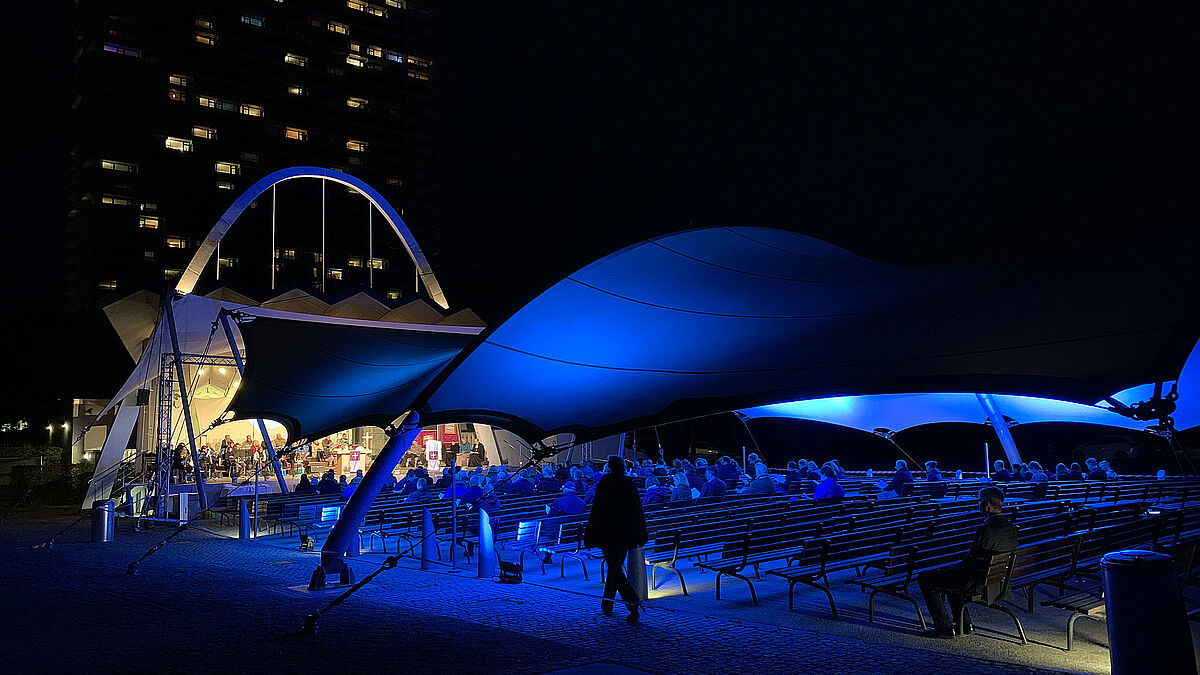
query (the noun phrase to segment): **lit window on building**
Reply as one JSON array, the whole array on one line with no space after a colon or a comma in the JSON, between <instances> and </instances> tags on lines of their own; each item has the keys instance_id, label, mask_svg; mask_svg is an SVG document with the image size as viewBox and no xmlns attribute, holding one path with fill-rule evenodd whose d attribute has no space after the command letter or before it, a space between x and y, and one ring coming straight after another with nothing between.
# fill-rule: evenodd
<instances>
[{"instance_id":1,"label":"lit window on building","mask_svg":"<svg viewBox=\"0 0 1200 675\"><path fill-rule=\"evenodd\" d=\"M198 28L208 29L212 29L214 25L211 20L203 18L197 18L195 21L195 26Z\"/></svg>"},{"instance_id":2,"label":"lit window on building","mask_svg":"<svg viewBox=\"0 0 1200 675\"><path fill-rule=\"evenodd\" d=\"M351 139L346 142L346 148L349 150L359 152L365 152L368 145L366 141Z\"/></svg>"},{"instance_id":3,"label":"lit window on building","mask_svg":"<svg viewBox=\"0 0 1200 675\"><path fill-rule=\"evenodd\" d=\"M350 97L346 99L346 105L351 108L364 109L368 106L368 99L357 97Z\"/></svg>"},{"instance_id":4,"label":"lit window on building","mask_svg":"<svg viewBox=\"0 0 1200 675\"><path fill-rule=\"evenodd\" d=\"M215 163L214 168L215 172L220 174L235 175L240 175L241 171L241 167L240 164L229 162L220 161Z\"/></svg>"},{"instance_id":5,"label":"lit window on building","mask_svg":"<svg viewBox=\"0 0 1200 675\"><path fill-rule=\"evenodd\" d=\"M237 258L220 258L219 263L220 267L224 269L232 269L236 267L237 263Z\"/></svg>"},{"instance_id":6,"label":"lit window on building","mask_svg":"<svg viewBox=\"0 0 1200 675\"><path fill-rule=\"evenodd\" d=\"M170 249L184 249L188 248L186 238L174 236L170 236L165 238L166 247Z\"/></svg>"},{"instance_id":7,"label":"lit window on building","mask_svg":"<svg viewBox=\"0 0 1200 675\"><path fill-rule=\"evenodd\" d=\"M153 202L142 202L139 207L140 211L149 213L153 213L157 212L157 204Z\"/></svg>"},{"instance_id":8,"label":"lit window on building","mask_svg":"<svg viewBox=\"0 0 1200 675\"><path fill-rule=\"evenodd\" d=\"M368 56L379 58L383 58L383 51L381 47L373 45L369 45L367 50Z\"/></svg>"},{"instance_id":9,"label":"lit window on building","mask_svg":"<svg viewBox=\"0 0 1200 675\"><path fill-rule=\"evenodd\" d=\"M364 67L368 60L364 57L352 54L348 54L346 58L346 63L349 65L360 68Z\"/></svg>"},{"instance_id":10,"label":"lit window on building","mask_svg":"<svg viewBox=\"0 0 1200 675\"><path fill-rule=\"evenodd\" d=\"M348 8L370 14L374 16L387 17L387 12L385 8L377 5L373 5L361 0L347 0L346 5Z\"/></svg>"},{"instance_id":11,"label":"lit window on building","mask_svg":"<svg viewBox=\"0 0 1200 675\"><path fill-rule=\"evenodd\" d=\"M289 94L296 95L305 95L305 90L303 86L297 85L288 85L287 90Z\"/></svg>"},{"instance_id":12,"label":"lit window on building","mask_svg":"<svg viewBox=\"0 0 1200 675\"><path fill-rule=\"evenodd\" d=\"M362 258L356 257L350 257L347 261L347 266L354 268L360 268L363 266L363 262Z\"/></svg>"},{"instance_id":13,"label":"lit window on building","mask_svg":"<svg viewBox=\"0 0 1200 675\"><path fill-rule=\"evenodd\" d=\"M117 284L116 280L103 280L98 283L98 287L100 290L111 291L115 291L117 288Z\"/></svg>"},{"instance_id":14,"label":"lit window on building","mask_svg":"<svg viewBox=\"0 0 1200 675\"><path fill-rule=\"evenodd\" d=\"M385 59L398 63L404 63L405 59L404 54L391 50L384 50L383 53Z\"/></svg>"},{"instance_id":15,"label":"lit window on building","mask_svg":"<svg viewBox=\"0 0 1200 675\"><path fill-rule=\"evenodd\" d=\"M392 289L387 291L386 295L387 299L392 300L399 299L401 295L400 291Z\"/></svg>"},{"instance_id":16,"label":"lit window on building","mask_svg":"<svg viewBox=\"0 0 1200 675\"><path fill-rule=\"evenodd\" d=\"M101 203L107 205L124 206L128 206L132 204L132 201L128 198L117 195L108 194L104 194L101 199Z\"/></svg>"},{"instance_id":17,"label":"lit window on building","mask_svg":"<svg viewBox=\"0 0 1200 675\"><path fill-rule=\"evenodd\" d=\"M430 81L430 76L426 73L412 70L408 70L408 76L415 79L425 81Z\"/></svg>"},{"instance_id":18,"label":"lit window on building","mask_svg":"<svg viewBox=\"0 0 1200 675\"><path fill-rule=\"evenodd\" d=\"M303 67L307 65L308 59L307 57L291 53L287 53L284 58L286 64Z\"/></svg>"},{"instance_id":19,"label":"lit window on building","mask_svg":"<svg viewBox=\"0 0 1200 675\"><path fill-rule=\"evenodd\" d=\"M241 104L239 108L239 112L244 115L258 117L262 117L264 113L264 110L262 106L250 104Z\"/></svg>"},{"instance_id":20,"label":"lit window on building","mask_svg":"<svg viewBox=\"0 0 1200 675\"><path fill-rule=\"evenodd\" d=\"M209 140L215 140L217 137L217 129L203 126L192 126L192 135L197 138Z\"/></svg>"},{"instance_id":21,"label":"lit window on building","mask_svg":"<svg viewBox=\"0 0 1200 675\"><path fill-rule=\"evenodd\" d=\"M164 269L163 274L163 278L166 280L171 280L179 278L181 276L182 270L178 269Z\"/></svg>"},{"instance_id":22,"label":"lit window on building","mask_svg":"<svg viewBox=\"0 0 1200 675\"><path fill-rule=\"evenodd\" d=\"M218 180L216 184L217 188L223 190L234 190L235 186L233 182L222 180Z\"/></svg>"},{"instance_id":23,"label":"lit window on building","mask_svg":"<svg viewBox=\"0 0 1200 675\"><path fill-rule=\"evenodd\" d=\"M185 75L175 74L169 75L169 84L184 87L188 86L190 82L190 77Z\"/></svg>"},{"instance_id":24,"label":"lit window on building","mask_svg":"<svg viewBox=\"0 0 1200 675\"><path fill-rule=\"evenodd\" d=\"M388 177L387 182L389 186L398 187L403 187L403 181L401 177Z\"/></svg>"},{"instance_id":25,"label":"lit window on building","mask_svg":"<svg viewBox=\"0 0 1200 675\"><path fill-rule=\"evenodd\" d=\"M255 27L263 27L265 20L263 16L252 14L243 14L241 17L241 22Z\"/></svg>"},{"instance_id":26,"label":"lit window on building","mask_svg":"<svg viewBox=\"0 0 1200 675\"><path fill-rule=\"evenodd\" d=\"M159 218L155 216L139 216L139 227L145 229L158 229L159 225Z\"/></svg>"},{"instance_id":27,"label":"lit window on building","mask_svg":"<svg viewBox=\"0 0 1200 675\"><path fill-rule=\"evenodd\" d=\"M411 55L407 55L406 61L411 64L421 67L426 68L430 67L433 63L429 60Z\"/></svg>"},{"instance_id":28,"label":"lit window on building","mask_svg":"<svg viewBox=\"0 0 1200 675\"><path fill-rule=\"evenodd\" d=\"M285 260L295 260L296 256L296 251L293 249L282 249L282 258Z\"/></svg>"},{"instance_id":29,"label":"lit window on building","mask_svg":"<svg viewBox=\"0 0 1200 675\"><path fill-rule=\"evenodd\" d=\"M244 151L240 153L240 157L243 161L255 164L259 163L261 156L259 152Z\"/></svg>"},{"instance_id":30,"label":"lit window on building","mask_svg":"<svg viewBox=\"0 0 1200 675\"><path fill-rule=\"evenodd\" d=\"M207 96L198 96L198 102L202 107L215 108L220 108L220 100L213 97Z\"/></svg>"},{"instance_id":31,"label":"lit window on building","mask_svg":"<svg viewBox=\"0 0 1200 675\"><path fill-rule=\"evenodd\" d=\"M339 268L328 268L328 278L335 280L343 280L343 270Z\"/></svg>"},{"instance_id":32,"label":"lit window on building","mask_svg":"<svg viewBox=\"0 0 1200 675\"><path fill-rule=\"evenodd\" d=\"M174 137L166 137L165 142L165 147L168 149L183 152L191 152L193 148L191 140Z\"/></svg>"},{"instance_id":33,"label":"lit window on building","mask_svg":"<svg viewBox=\"0 0 1200 675\"><path fill-rule=\"evenodd\" d=\"M308 138L308 133L305 129L290 127L285 127L285 137L293 140L306 141Z\"/></svg>"},{"instance_id":34,"label":"lit window on building","mask_svg":"<svg viewBox=\"0 0 1200 675\"><path fill-rule=\"evenodd\" d=\"M339 22L329 21L326 25L326 29L332 32L340 34L348 34L348 25Z\"/></svg>"},{"instance_id":35,"label":"lit window on building","mask_svg":"<svg viewBox=\"0 0 1200 675\"><path fill-rule=\"evenodd\" d=\"M117 161L115 160L101 159L101 168L107 170L123 173L138 173L138 165L134 163Z\"/></svg>"},{"instance_id":36,"label":"lit window on building","mask_svg":"<svg viewBox=\"0 0 1200 675\"><path fill-rule=\"evenodd\" d=\"M155 262L157 259L157 252L152 250L144 250L144 260L147 262Z\"/></svg>"},{"instance_id":37,"label":"lit window on building","mask_svg":"<svg viewBox=\"0 0 1200 675\"><path fill-rule=\"evenodd\" d=\"M187 100L186 93L176 89L168 89L168 99L174 101L179 102L183 102Z\"/></svg>"},{"instance_id":38,"label":"lit window on building","mask_svg":"<svg viewBox=\"0 0 1200 675\"><path fill-rule=\"evenodd\" d=\"M351 52L357 53L361 52L361 45L353 41L349 43L349 48Z\"/></svg>"},{"instance_id":39,"label":"lit window on building","mask_svg":"<svg viewBox=\"0 0 1200 675\"><path fill-rule=\"evenodd\" d=\"M216 46L218 42L218 36L214 34L205 32L197 31L194 36L195 42L202 44L213 46Z\"/></svg>"},{"instance_id":40,"label":"lit window on building","mask_svg":"<svg viewBox=\"0 0 1200 675\"><path fill-rule=\"evenodd\" d=\"M403 9L406 9L406 0L386 0L387 6L392 7Z\"/></svg>"},{"instance_id":41,"label":"lit window on building","mask_svg":"<svg viewBox=\"0 0 1200 675\"><path fill-rule=\"evenodd\" d=\"M386 261L381 258L372 258L369 262L371 269L382 270L386 269Z\"/></svg>"},{"instance_id":42,"label":"lit window on building","mask_svg":"<svg viewBox=\"0 0 1200 675\"><path fill-rule=\"evenodd\" d=\"M137 58L141 58L141 51L138 49L114 43L109 43L105 42L103 46L103 51Z\"/></svg>"}]
</instances>

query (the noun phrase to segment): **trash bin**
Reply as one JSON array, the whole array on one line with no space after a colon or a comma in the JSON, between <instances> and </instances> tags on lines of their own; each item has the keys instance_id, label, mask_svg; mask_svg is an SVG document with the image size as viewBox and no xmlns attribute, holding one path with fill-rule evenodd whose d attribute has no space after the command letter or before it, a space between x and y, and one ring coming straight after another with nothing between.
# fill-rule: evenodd
<instances>
[{"instance_id":1,"label":"trash bin","mask_svg":"<svg viewBox=\"0 0 1200 675\"><path fill-rule=\"evenodd\" d=\"M1143 550L1127 550L1107 553L1101 562L1105 595L1112 675L1183 673L1196 673L1196 664L1190 629L1173 560L1169 555Z\"/></svg>"},{"instance_id":2,"label":"trash bin","mask_svg":"<svg viewBox=\"0 0 1200 675\"><path fill-rule=\"evenodd\" d=\"M98 500L93 503L93 510L91 516L91 541L105 543L113 541L115 518L115 503L111 500Z\"/></svg>"}]
</instances>

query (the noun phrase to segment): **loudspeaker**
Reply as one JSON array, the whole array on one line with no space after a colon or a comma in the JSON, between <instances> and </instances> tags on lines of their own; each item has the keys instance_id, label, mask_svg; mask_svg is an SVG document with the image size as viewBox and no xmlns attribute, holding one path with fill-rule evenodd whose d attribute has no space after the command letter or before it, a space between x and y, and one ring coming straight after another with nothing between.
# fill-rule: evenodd
<instances>
[{"instance_id":1,"label":"loudspeaker","mask_svg":"<svg viewBox=\"0 0 1200 675\"><path fill-rule=\"evenodd\" d=\"M136 406L148 406L150 403L150 389L138 389L136 392Z\"/></svg>"}]
</instances>

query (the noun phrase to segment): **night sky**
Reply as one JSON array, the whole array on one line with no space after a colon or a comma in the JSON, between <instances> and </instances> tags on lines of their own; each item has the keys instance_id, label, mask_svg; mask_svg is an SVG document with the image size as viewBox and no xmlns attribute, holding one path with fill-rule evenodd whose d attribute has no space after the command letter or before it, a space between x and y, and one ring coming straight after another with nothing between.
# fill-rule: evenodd
<instances>
[{"instance_id":1,"label":"night sky","mask_svg":"<svg viewBox=\"0 0 1200 675\"><path fill-rule=\"evenodd\" d=\"M441 130L442 250L432 263L454 306L471 306L494 323L553 282L593 259L653 235L695 226L736 224L778 227L824 238L868 257L901 264L948 267L1017 262L1035 269L1074 256L1112 268L1115 283L1133 283L1123 265L1123 250L1194 236L1196 186L1200 185L1200 5L1117 7L1115 3L961 3L935 7L833 3L688 3L671 9L646 3L548 3L448 3L440 10L439 119ZM27 7L30 31L17 31L22 53L46 55L9 71L10 87L40 102L12 111L14 158L5 169L7 264L17 305L18 344L36 358L22 359L15 372L31 388L6 395L16 401L43 398L80 384L78 376L54 368L47 353L71 342L70 321L49 308L56 296L61 223L64 137L69 55L57 6Z\"/></svg>"}]
</instances>

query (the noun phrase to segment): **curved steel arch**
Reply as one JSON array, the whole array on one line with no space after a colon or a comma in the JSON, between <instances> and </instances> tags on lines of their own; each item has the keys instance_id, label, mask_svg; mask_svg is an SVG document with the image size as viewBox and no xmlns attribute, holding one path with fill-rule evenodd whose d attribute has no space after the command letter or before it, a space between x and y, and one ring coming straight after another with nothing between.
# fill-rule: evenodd
<instances>
[{"instance_id":1,"label":"curved steel arch","mask_svg":"<svg viewBox=\"0 0 1200 675\"><path fill-rule=\"evenodd\" d=\"M226 211L218 220L182 274L175 290L181 294L188 294L192 292L203 269L213 254L217 245L235 221L250 204L268 189L283 181L299 178L315 178L328 179L354 189L365 197L379 210L403 243L417 269L419 278L431 299L444 309L448 309L449 305L424 255L411 232L393 207L375 190L361 180L342 172L318 167L300 166L276 171L262 178L245 191Z\"/></svg>"}]
</instances>

